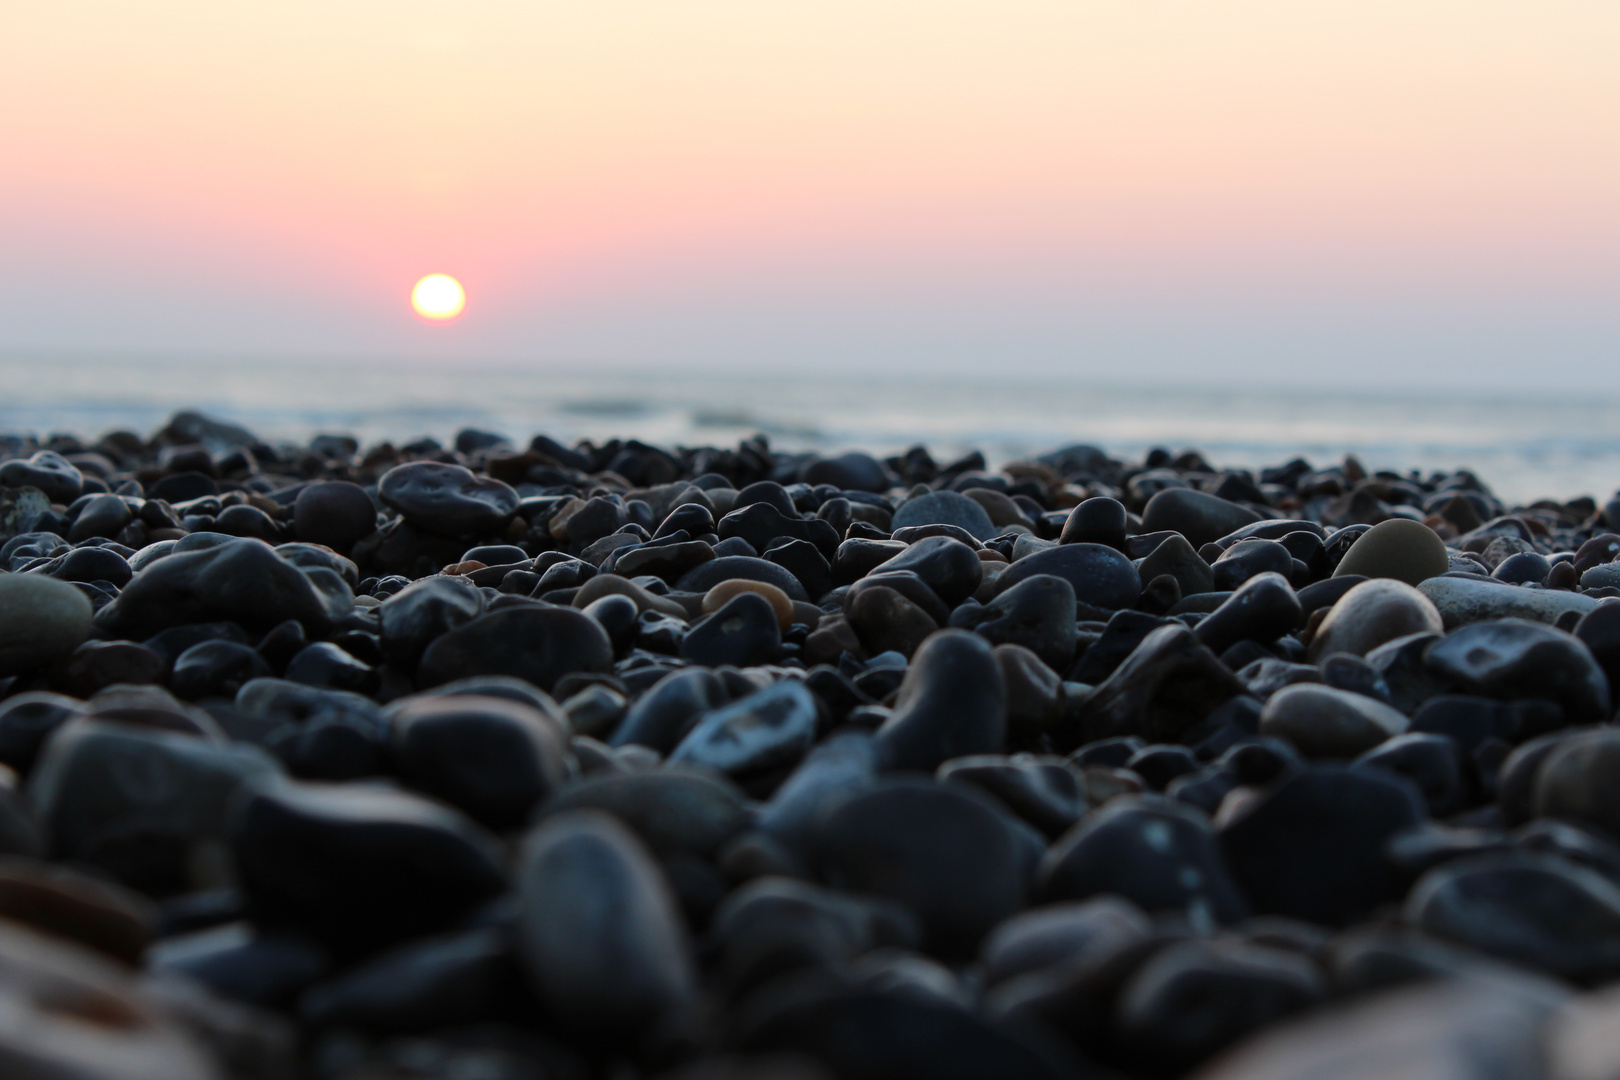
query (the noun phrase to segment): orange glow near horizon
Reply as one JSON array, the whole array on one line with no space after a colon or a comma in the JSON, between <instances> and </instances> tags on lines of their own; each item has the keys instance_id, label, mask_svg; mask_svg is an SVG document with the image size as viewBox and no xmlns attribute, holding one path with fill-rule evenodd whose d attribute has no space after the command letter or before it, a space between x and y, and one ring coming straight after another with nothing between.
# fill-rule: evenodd
<instances>
[{"instance_id":1,"label":"orange glow near horizon","mask_svg":"<svg viewBox=\"0 0 1620 1080\"><path fill-rule=\"evenodd\" d=\"M436 323L448 322L461 315L465 307L466 296L462 285L453 277L439 272L422 277L414 286L411 295L412 308L425 320Z\"/></svg>"}]
</instances>

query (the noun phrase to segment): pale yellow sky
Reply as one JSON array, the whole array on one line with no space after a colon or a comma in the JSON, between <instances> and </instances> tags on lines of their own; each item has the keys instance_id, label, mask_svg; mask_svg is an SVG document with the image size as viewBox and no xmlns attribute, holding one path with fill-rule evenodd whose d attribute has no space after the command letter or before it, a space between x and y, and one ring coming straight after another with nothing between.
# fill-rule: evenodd
<instances>
[{"instance_id":1,"label":"pale yellow sky","mask_svg":"<svg viewBox=\"0 0 1620 1080\"><path fill-rule=\"evenodd\" d=\"M1299 302L1328 295L1475 304L1502 291L1557 301L1613 298L1620 279L1620 4L1612 0L1120 0L776 3L282 2L58 0L0 7L0 195L0 344L222 345L233 327L276 348L415 348L420 333L402 304L411 280L432 269L457 273L471 297L458 346L499 352L724 353L726 305L758 329L747 348L769 353L773 312L789 325L844 320L849 341L874 311L980 304L986 327L1025 320L1031 303L1057 328L1070 298L1106 294L1115 305ZM210 337L129 281L146 273L213 311ZM1053 355L1086 342L1054 328L1032 346ZM904 347L905 333L891 326L885 348Z\"/></svg>"}]
</instances>

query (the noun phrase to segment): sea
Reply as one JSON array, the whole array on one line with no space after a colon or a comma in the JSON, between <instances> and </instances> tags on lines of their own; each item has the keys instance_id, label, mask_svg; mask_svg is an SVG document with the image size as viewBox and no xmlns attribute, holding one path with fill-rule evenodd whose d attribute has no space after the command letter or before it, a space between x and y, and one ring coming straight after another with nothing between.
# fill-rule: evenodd
<instances>
[{"instance_id":1,"label":"sea","mask_svg":"<svg viewBox=\"0 0 1620 1080\"><path fill-rule=\"evenodd\" d=\"M976 448L994 465L1076 442L1090 443L1121 459L1139 458L1153 447L1200 450L1216 467L1277 465L1300 455L1321 467L1354 455L1371 469L1428 472L1470 468L1509 503L1589 495L1604 501L1620 487L1620 395L1412 388L1383 390L1108 381L1066 376L1032 377L829 372L800 374L442 361L314 360L267 357L0 355L0 432L92 436L117 428L150 434L178 409L194 409L243 424L267 442L340 432L370 443L429 435L447 441L463 426L492 430L524 442L538 431L565 442L630 437L665 446L728 446L759 432L777 449L893 453L921 443L941 462Z\"/></svg>"}]
</instances>

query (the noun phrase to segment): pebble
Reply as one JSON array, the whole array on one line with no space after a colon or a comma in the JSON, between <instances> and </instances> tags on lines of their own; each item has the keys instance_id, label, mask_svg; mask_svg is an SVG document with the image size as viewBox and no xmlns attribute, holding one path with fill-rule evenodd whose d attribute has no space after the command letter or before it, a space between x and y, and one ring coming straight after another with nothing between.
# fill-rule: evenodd
<instances>
[{"instance_id":1,"label":"pebble","mask_svg":"<svg viewBox=\"0 0 1620 1080\"><path fill-rule=\"evenodd\" d=\"M1403 518L1392 518L1376 524L1356 538L1334 569L1334 576L1361 575L1374 579L1385 578L1398 580L1413 586L1446 573L1450 567L1445 544L1435 532L1422 523Z\"/></svg>"},{"instance_id":2,"label":"pebble","mask_svg":"<svg viewBox=\"0 0 1620 1080\"><path fill-rule=\"evenodd\" d=\"M415 461L395 467L382 476L378 483L378 499L383 505L400 513L407 522L424 530L448 536L477 536L488 535L504 527L516 511L520 497L515 490L501 481L476 475L463 466L431 461Z\"/></svg>"},{"instance_id":3,"label":"pebble","mask_svg":"<svg viewBox=\"0 0 1620 1080\"><path fill-rule=\"evenodd\" d=\"M92 607L84 593L70 584L37 574L2 574L0 578L0 676L25 674L66 658L90 635Z\"/></svg>"},{"instance_id":4,"label":"pebble","mask_svg":"<svg viewBox=\"0 0 1620 1080\"><path fill-rule=\"evenodd\" d=\"M1583 643L1572 635L1539 623L1510 618L1466 625L1431 645L1423 656L1426 667L1465 692L1506 700L1541 698L1558 703L1569 724L1601 723L1609 719L1611 704L1609 682Z\"/></svg>"},{"instance_id":5,"label":"pebble","mask_svg":"<svg viewBox=\"0 0 1620 1080\"><path fill-rule=\"evenodd\" d=\"M712 667L727 665L745 667L770 662L779 656L781 644L779 619L769 599L754 591L739 591L716 610L692 626L681 642L680 654L683 658ZM571 664L560 670L581 670L581 664Z\"/></svg>"},{"instance_id":6,"label":"pebble","mask_svg":"<svg viewBox=\"0 0 1620 1080\"><path fill-rule=\"evenodd\" d=\"M893 529L936 524L959 526L980 541L994 537L998 531L985 510L978 503L954 491L934 491L907 500L895 510L892 521Z\"/></svg>"},{"instance_id":7,"label":"pebble","mask_svg":"<svg viewBox=\"0 0 1620 1080\"><path fill-rule=\"evenodd\" d=\"M354 955L444 929L506 887L494 839L459 814L438 803L381 785L314 785L276 777L254 783L234 805L228 827L234 859L252 909L260 919L292 926L309 934L340 955Z\"/></svg>"},{"instance_id":8,"label":"pebble","mask_svg":"<svg viewBox=\"0 0 1620 1080\"><path fill-rule=\"evenodd\" d=\"M958 630L942 630L930 636L914 654L902 680L893 712L876 735L878 751L888 770L932 771L948 759L980 753L996 753L1002 750L1006 731L1006 687L992 647L980 637Z\"/></svg>"},{"instance_id":9,"label":"pebble","mask_svg":"<svg viewBox=\"0 0 1620 1080\"><path fill-rule=\"evenodd\" d=\"M401 780L411 788L452 805L492 830L503 831L523 825L532 809L566 783L574 769L565 727L553 710L543 710L524 703L494 697L456 694L407 700L392 713L392 751Z\"/></svg>"},{"instance_id":10,"label":"pebble","mask_svg":"<svg viewBox=\"0 0 1620 1080\"><path fill-rule=\"evenodd\" d=\"M1213 569L1181 533L1171 533L1136 566L1143 585L1162 575L1169 575L1176 581L1182 596L1211 592L1216 589Z\"/></svg>"},{"instance_id":11,"label":"pebble","mask_svg":"<svg viewBox=\"0 0 1620 1080\"><path fill-rule=\"evenodd\" d=\"M1018 559L996 579L997 592L1004 591L1035 575L1051 575L1063 578L1073 587L1077 600L1094 607L1109 611L1132 607L1140 596L1141 580L1129 559L1117 550L1097 544L1075 543L1055 547Z\"/></svg>"},{"instance_id":12,"label":"pebble","mask_svg":"<svg viewBox=\"0 0 1620 1080\"><path fill-rule=\"evenodd\" d=\"M1620 732L1606 728L1572 733L1552 746L1533 774L1533 806L1537 818L1552 818L1594 826L1611 837L1620 837L1620 795L1612 782L1620 755Z\"/></svg>"},{"instance_id":13,"label":"pebble","mask_svg":"<svg viewBox=\"0 0 1620 1080\"><path fill-rule=\"evenodd\" d=\"M1046 853L1039 869L1039 894L1044 901L1083 900L1106 895L1120 896L1147 912L1179 912L1196 928L1204 931L1245 918L1249 907L1227 870L1208 819L1196 810L1152 796L1114 798L1061 837Z\"/></svg>"},{"instance_id":14,"label":"pebble","mask_svg":"<svg viewBox=\"0 0 1620 1080\"><path fill-rule=\"evenodd\" d=\"M1408 718L1389 706L1369 697L1323 685L1298 683L1281 688L1270 695L1260 716L1259 734L1287 741L1308 758L1353 758L1406 731L1409 723Z\"/></svg>"},{"instance_id":15,"label":"pebble","mask_svg":"<svg viewBox=\"0 0 1620 1080\"><path fill-rule=\"evenodd\" d=\"M819 714L813 694L797 679L785 679L705 715L670 754L669 761L709 767L731 775L741 775L792 763L807 753L815 738Z\"/></svg>"},{"instance_id":16,"label":"pebble","mask_svg":"<svg viewBox=\"0 0 1620 1080\"><path fill-rule=\"evenodd\" d=\"M1182 487L1162 490L1149 499L1142 513L1142 532L1172 530L1181 534L1195 549L1263 519L1258 514L1239 505L1211 494Z\"/></svg>"},{"instance_id":17,"label":"pebble","mask_svg":"<svg viewBox=\"0 0 1620 1080\"><path fill-rule=\"evenodd\" d=\"M1309 646L1309 655L1314 661L1336 652L1363 657L1383 644L1414 634L1441 632L1442 616L1426 594L1405 583L1392 579L1372 578L1353 587L1334 603L1316 629Z\"/></svg>"},{"instance_id":18,"label":"pebble","mask_svg":"<svg viewBox=\"0 0 1620 1080\"><path fill-rule=\"evenodd\" d=\"M994 797L1018 817L1050 837L1059 836L1081 818L1088 808L1083 778L1079 770L1062 758L1027 754L969 756L945 761L936 772L939 779L969 785Z\"/></svg>"},{"instance_id":19,"label":"pebble","mask_svg":"<svg viewBox=\"0 0 1620 1080\"><path fill-rule=\"evenodd\" d=\"M668 883L644 846L630 830L603 812L578 810L549 816L526 839L515 870L521 909L518 925L521 960L548 1014L592 1040L634 1040L652 1028L674 1021L689 1004L699 980L687 931Z\"/></svg>"},{"instance_id":20,"label":"pebble","mask_svg":"<svg viewBox=\"0 0 1620 1080\"><path fill-rule=\"evenodd\" d=\"M884 780L832 807L817 831L818 845L829 882L835 886L896 901L915 914L924 932L924 948L943 957L970 957L994 926L1024 906L1044 844L1039 835L1006 814L988 797L958 785L911 778Z\"/></svg>"},{"instance_id":21,"label":"pebble","mask_svg":"<svg viewBox=\"0 0 1620 1080\"><path fill-rule=\"evenodd\" d=\"M1303 611L1298 597L1286 578L1274 572L1264 572L1244 580L1212 613L1198 623L1194 631L1199 641L1220 653L1241 641L1270 642L1298 628L1303 620Z\"/></svg>"},{"instance_id":22,"label":"pebble","mask_svg":"<svg viewBox=\"0 0 1620 1080\"><path fill-rule=\"evenodd\" d=\"M324 481L310 484L300 490L294 502L293 529L299 540L323 545L341 553L347 553L358 543L375 532L377 525L377 512L371 498L361 486L348 481Z\"/></svg>"},{"instance_id":23,"label":"pebble","mask_svg":"<svg viewBox=\"0 0 1620 1080\"><path fill-rule=\"evenodd\" d=\"M950 615L951 626L970 630L996 645L1009 644L1022 646L1034 653L1055 672L1067 672L1073 662L1077 641L1074 588L1066 579L1053 575L1033 575L998 593L987 604L959 604Z\"/></svg>"},{"instance_id":24,"label":"pebble","mask_svg":"<svg viewBox=\"0 0 1620 1080\"><path fill-rule=\"evenodd\" d=\"M1471 623L1511 617L1552 624L1568 613L1583 616L1599 606L1596 599L1579 593L1556 590L1529 589L1487 579L1446 576L1427 579L1419 589L1430 601L1443 619L1444 627L1448 631Z\"/></svg>"},{"instance_id":25,"label":"pebble","mask_svg":"<svg viewBox=\"0 0 1620 1080\"><path fill-rule=\"evenodd\" d=\"M1099 544L1124 550L1128 528L1127 509L1117 500L1104 496L1084 500L1075 506L1066 519L1059 538L1060 543L1090 543Z\"/></svg>"},{"instance_id":26,"label":"pebble","mask_svg":"<svg viewBox=\"0 0 1620 1080\"><path fill-rule=\"evenodd\" d=\"M917 540L904 550L868 571L868 576L896 572L912 572L932 590L947 608L953 607L974 594L981 582L984 564L972 547L954 538L943 536L932 536Z\"/></svg>"},{"instance_id":27,"label":"pebble","mask_svg":"<svg viewBox=\"0 0 1620 1080\"><path fill-rule=\"evenodd\" d=\"M1134 734L1156 742L1174 742L1196 727L1225 701L1245 693L1248 689L1228 667L1184 625L1174 622L1153 629L1080 705L1075 736L1081 743Z\"/></svg>"},{"instance_id":28,"label":"pebble","mask_svg":"<svg viewBox=\"0 0 1620 1080\"><path fill-rule=\"evenodd\" d=\"M418 670L418 681L424 686L436 686L471 675L505 675L523 679L549 693L563 676L579 672L608 672L613 665L613 646L602 626L582 612L569 608L524 605L486 613L436 637L423 652ZM765 601L759 600L772 627L776 624Z\"/></svg>"},{"instance_id":29,"label":"pebble","mask_svg":"<svg viewBox=\"0 0 1620 1080\"><path fill-rule=\"evenodd\" d=\"M77 499L83 490L85 478L81 472L62 455L50 450L42 450L24 459L12 459L0 464L0 485L13 488L32 487L42 492L48 500L54 503L68 504Z\"/></svg>"}]
</instances>

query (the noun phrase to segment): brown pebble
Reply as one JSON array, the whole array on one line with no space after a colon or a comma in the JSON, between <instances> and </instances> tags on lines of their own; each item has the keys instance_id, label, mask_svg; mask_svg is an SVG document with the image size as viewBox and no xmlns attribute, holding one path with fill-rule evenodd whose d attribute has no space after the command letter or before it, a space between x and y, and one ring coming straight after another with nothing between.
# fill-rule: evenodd
<instances>
[{"instance_id":1,"label":"brown pebble","mask_svg":"<svg viewBox=\"0 0 1620 1080\"><path fill-rule=\"evenodd\" d=\"M701 613L707 614L717 610L736 595L747 592L755 593L765 598L771 605L781 628L786 629L792 624L794 616L793 603L781 589L768 583L741 579L730 579L717 584L707 591L702 600Z\"/></svg>"}]
</instances>

